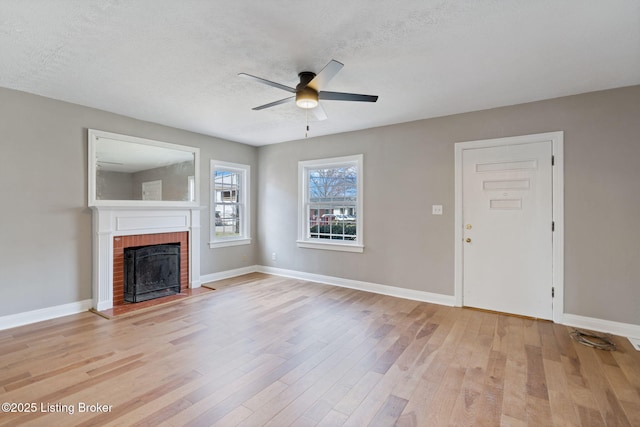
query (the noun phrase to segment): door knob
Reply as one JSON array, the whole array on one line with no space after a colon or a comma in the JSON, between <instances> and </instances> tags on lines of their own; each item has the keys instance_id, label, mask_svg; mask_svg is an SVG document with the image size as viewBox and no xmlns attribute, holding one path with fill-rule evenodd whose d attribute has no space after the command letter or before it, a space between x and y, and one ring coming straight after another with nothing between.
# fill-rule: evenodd
<instances>
[{"instance_id":1,"label":"door knob","mask_svg":"<svg viewBox=\"0 0 640 427\"><path fill-rule=\"evenodd\" d=\"M467 238L464 240L468 243L472 242L471 241L471 238Z\"/></svg>"}]
</instances>

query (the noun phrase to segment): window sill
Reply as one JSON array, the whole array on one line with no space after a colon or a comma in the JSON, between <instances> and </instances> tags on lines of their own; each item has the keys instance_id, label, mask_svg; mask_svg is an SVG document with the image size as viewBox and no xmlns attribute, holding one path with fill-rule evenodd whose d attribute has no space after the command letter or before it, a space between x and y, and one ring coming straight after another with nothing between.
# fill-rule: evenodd
<instances>
[{"instance_id":1,"label":"window sill","mask_svg":"<svg viewBox=\"0 0 640 427\"><path fill-rule=\"evenodd\" d=\"M238 239L222 240L219 241L209 242L209 247L211 248L215 248L235 246L251 244L251 238L242 238Z\"/></svg>"},{"instance_id":2,"label":"window sill","mask_svg":"<svg viewBox=\"0 0 640 427\"><path fill-rule=\"evenodd\" d=\"M329 243L311 242L312 241L297 240L297 247L302 248L316 249L349 252L362 253L364 249L364 246L360 244L353 244L337 243L333 242Z\"/></svg>"}]
</instances>

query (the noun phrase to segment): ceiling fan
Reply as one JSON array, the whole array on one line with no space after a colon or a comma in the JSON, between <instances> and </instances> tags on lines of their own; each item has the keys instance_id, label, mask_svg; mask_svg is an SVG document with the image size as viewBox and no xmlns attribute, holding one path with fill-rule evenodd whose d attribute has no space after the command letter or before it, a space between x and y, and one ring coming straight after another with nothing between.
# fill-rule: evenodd
<instances>
[{"instance_id":1,"label":"ceiling fan","mask_svg":"<svg viewBox=\"0 0 640 427\"><path fill-rule=\"evenodd\" d=\"M341 69L345 65L335 60L331 60L318 74L308 71L303 71L298 74L300 82L295 88L271 81L245 73L238 73L239 76L248 78L261 83L287 91L296 95L253 108L253 110L261 110L285 103L294 101L298 107L312 111L318 120L324 120L327 118L326 114L319 103L319 100L351 101L364 102L376 102L379 96L358 94L339 92L333 92L322 90Z\"/></svg>"}]
</instances>

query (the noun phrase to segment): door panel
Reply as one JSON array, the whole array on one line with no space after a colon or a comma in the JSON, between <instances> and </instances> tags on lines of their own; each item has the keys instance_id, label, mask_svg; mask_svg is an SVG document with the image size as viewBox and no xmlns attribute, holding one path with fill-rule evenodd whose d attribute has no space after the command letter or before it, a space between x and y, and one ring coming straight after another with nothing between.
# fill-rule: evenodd
<instances>
[{"instance_id":1,"label":"door panel","mask_svg":"<svg viewBox=\"0 0 640 427\"><path fill-rule=\"evenodd\" d=\"M464 150L462 154L462 177L464 238L463 249L463 305L468 306L546 319L552 318L552 199L551 141Z\"/></svg>"},{"instance_id":2,"label":"door panel","mask_svg":"<svg viewBox=\"0 0 640 427\"><path fill-rule=\"evenodd\" d=\"M157 180L155 181L142 182L142 200L149 200L158 201L162 200L162 180Z\"/></svg>"}]
</instances>

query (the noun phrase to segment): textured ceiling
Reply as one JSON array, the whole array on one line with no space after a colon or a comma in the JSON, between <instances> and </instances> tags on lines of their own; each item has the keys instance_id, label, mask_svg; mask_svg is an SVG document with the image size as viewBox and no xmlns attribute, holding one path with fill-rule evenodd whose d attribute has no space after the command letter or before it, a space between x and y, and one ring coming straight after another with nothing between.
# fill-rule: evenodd
<instances>
[{"instance_id":1,"label":"textured ceiling","mask_svg":"<svg viewBox=\"0 0 640 427\"><path fill-rule=\"evenodd\" d=\"M145 120L244 143L260 145L305 138L305 112L291 103L256 112L250 108L289 96L287 92L236 76L241 71L291 86L298 84L297 72L308 70L317 72L333 58L346 64L325 90L380 95L376 104L331 101L322 101L328 120L318 121L310 114L311 137L617 87L640 84L640 0L474 0L322 1L280 0L260 1L134 0L0 0L0 86L101 109Z\"/></svg>"}]
</instances>

